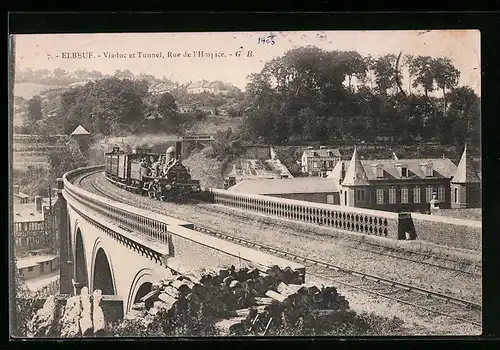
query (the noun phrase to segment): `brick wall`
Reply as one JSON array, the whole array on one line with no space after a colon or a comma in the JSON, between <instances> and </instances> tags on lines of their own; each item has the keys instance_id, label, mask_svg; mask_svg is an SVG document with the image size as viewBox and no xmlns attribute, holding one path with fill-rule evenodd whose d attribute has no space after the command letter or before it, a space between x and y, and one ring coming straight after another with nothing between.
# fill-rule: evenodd
<instances>
[{"instance_id":1,"label":"brick wall","mask_svg":"<svg viewBox=\"0 0 500 350\"><path fill-rule=\"evenodd\" d=\"M478 251L482 250L482 224L478 221L466 220L430 215L412 213L411 216L417 240L423 240L442 245L452 246L453 247L474 250Z\"/></svg>"}]
</instances>

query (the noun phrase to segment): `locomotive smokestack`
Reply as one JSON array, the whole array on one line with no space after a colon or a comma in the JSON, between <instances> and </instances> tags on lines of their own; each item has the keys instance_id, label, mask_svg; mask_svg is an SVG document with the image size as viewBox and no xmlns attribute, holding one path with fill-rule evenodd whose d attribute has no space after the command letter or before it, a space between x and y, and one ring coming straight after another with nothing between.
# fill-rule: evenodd
<instances>
[{"instance_id":1,"label":"locomotive smokestack","mask_svg":"<svg viewBox=\"0 0 500 350\"><path fill-rule=\"evenodd\" d=\"M178 141L177 140L175 147L175 157L178 159L180 159L182 154L182 142Z\"/></svg>"},{"instance_id":2,"label":"locomotive smokestack","mask_svg":"<svg viewBox=\"0 0 500 350\"><path fill-rule=\"evenodd\" d=\"M172 160L170 159L175 159L176 155L176 152L175 147L172 146L168 148L166 152L166 163L170 162Z\"/></svg>"}]
</instances>

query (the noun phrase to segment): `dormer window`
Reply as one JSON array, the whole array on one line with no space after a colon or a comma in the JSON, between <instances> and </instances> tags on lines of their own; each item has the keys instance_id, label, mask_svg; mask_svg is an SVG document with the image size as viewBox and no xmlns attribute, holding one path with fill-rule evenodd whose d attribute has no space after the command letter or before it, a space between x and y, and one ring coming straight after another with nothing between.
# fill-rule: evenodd
<instances>
[{"instance_id":1,"label":"dormer window","mask_svg":"<svg viewBox=\"0 0 500 350\"><path fill-rule=\"evenodd\" d=\"M403 164L397 164L395 165L398 170L399 174L401 178L405 178L408 177L408 169L407 165Z\"/></svg>"},{"instance_id":2,"label":"dormer window","mask_svg":"<svg viewBox=\"0 0 500 350\"><path fill-rule=\"evenodd\" d=\"M429 177L433 175L433 172L432 165L427 165L425 168L425 172L426 176L430 176Z\"/></svg>"},{"instance_id":3,"label":"dormer window","mask_svg":"<svg viewBox=\"0 0 500 350\"><path fill-rule=\"evenodd\" d=\"M373 164L372 166L375 170L376 177L379 178L383 178L383 168L382 164Z\"/></svg>"},{"instance_id":4,"label":"dormer window","mask_svg":"<svg viewBox=\"0 0 500 350\"><path fill-rule=\"evenodd\" d=\"M427 177L432 177L433 175L433 168L432 163L423 163L419 165L422 167L423 174Z\"/></svg>"},{"instance_id":5,"label":"dormer window","mask_svg":"<svg viewBox=\"0 0 500 350\"><path fill-rule=\"evenodd\" d=\"M407 177L408 175L407 171L407 167L401 167L401 177Z\"/></svg>"}]
</instances>

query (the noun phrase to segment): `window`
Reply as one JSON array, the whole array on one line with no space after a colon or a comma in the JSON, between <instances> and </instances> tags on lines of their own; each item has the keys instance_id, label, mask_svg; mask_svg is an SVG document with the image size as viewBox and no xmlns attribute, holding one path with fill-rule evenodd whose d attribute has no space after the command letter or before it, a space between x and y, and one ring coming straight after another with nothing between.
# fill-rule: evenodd
<instances>
[{"instance_id":1,"label":"window","mask_svg":"<svg viewBox=\"0 0 500 350\"><path fill-rule=\"evenodd\" d=\"M377 204L383 204L384 202L384 190L382 189L377 189L376 192L376 200Z\"/></svg>"},{"instance_id":2,"label":"window","mask_svg":"<svg viewBox=\"0 0 500 350\"><path fill-rule=\"evenodd\" d=\"M438 188L438 200L442 202L446 201L445 200L445 190L443 186L442 186Z\"/></svg>"},{"instance_id":3,"label":"window","mask_svg":"<svg viewBox=\"0 0 500 350\"><path fill-rule=\"evenodd\" d=\"M396 189L392 188L390 189L389 190L389 203L393 204L396 203Z\"/></svg>"},{"instance_id":4,"label":"window","mask_svg":"<svg viewBox=\"0 0 500 350\"><path fill-rule=\"evenodd\" d=\"M376 175L378 178L382 178L383 176L383 168L380 166L376 168Z\"/></svg>"},{"instance_id":5,"label":"window","mask_svg":"<svg viewBox=\"0 0 500 350\"><path fill-rule=\"evenodd\" d=\"M331 194L327 195L327 204L334 204L334 195L329 195Z\"/></svg>"},{"instance_id":6,"label":"window","mask_svg":"<svg viewBox=\"0 0 500 350\"><path fill-rule=\"evenodd\" d=\"M426 202L430 202L432 200L433 194L433 188L431 187L427 187L426 190Z\"/></svg>"},{"instance_id":7,"label":"window","mask_svg":"<svg viewBox=\"0 0 500 350\"><path fill-rule=\"evenodd\" d=\"M428 176L433 176L433 174L432 165L426 165L425 170L425 175Z\"/></svg>"},{"instance_id":8,"label":"window","mask_svg":"<svg viewBox=\"0 0 500 350\"><path fill-rule=\"evenodd\" d=\"M316 161L313 162L313 167L316 168L318 167L318 162Z\"/></svg>"},{"instance_id":9,"label":"window","mask_svg":"<svg viewBox=\"0 0 500 350\"><path fill-rule=\"evenodd\" d=\"M420 203L421 199L420 193L420 189L421 188L418 187L414 188L414 203Z\"/></svg>"},{"instance_id":10,"label":"window","mask_svg":"<svg viewBox=\"0 0 500 350\"><path fill-rule=\"evenodd\" d=\"M32 272L34 268L32 267L28 267L28 272Z\"/></svg>"},{"instance_id":11,"label":"window","mask_svg":"<svg viewBox=\"0 0 500 350\"><path fill-rule=\"evenodd\" d=\"M344 194L344 205L347 205L347 191L345 191Z\"/></svg>"},{"instance_id":12,"label":"window","mask_svg":"<svg viewBox=\"0 0 500 350\"><path fill-rule=\"evenodd\" d=\"M401 170L401 176L403 177L407 177L408 175L407 169L406 167L402 167Z\"/></svg>"},{"instance_id":13,"label":"window","mask_svg":"<svg viewBox=\"0 0 500 350\"><path fill-rule=\"evenodd\" d=\"M407 188L403 188L402 190L401 188L401 203L408 203L408 190Z\"/></svg>"},{"instance_id":14,"label":"window","mask_svg":"<svg viewBox=\"0 0 500 350\"><path fill-rule=\"evenodd\" d=\"M365 197L365 193L364 190L358 190L356 191L357 195L357 200L360 201L364 201Z\"/></svg>"},{"instance_id":15,"label":"window","mask_svg":"<svg viewBox=\"0 0 500 350\"><path fill-rule=\"evenodd\" d=\"M455 187L454 192L455 203L458 203L458 189L456 188Z\"/></svg>"}]
</instances>

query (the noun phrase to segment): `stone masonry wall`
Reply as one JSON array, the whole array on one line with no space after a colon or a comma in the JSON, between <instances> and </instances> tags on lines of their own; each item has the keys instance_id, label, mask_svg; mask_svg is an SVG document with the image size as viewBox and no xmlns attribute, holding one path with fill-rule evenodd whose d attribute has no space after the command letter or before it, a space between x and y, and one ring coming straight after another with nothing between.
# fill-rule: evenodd
<instances>
[{"instance_id":1,"label":"stone masonry wall","mask_svg":"<svg viewBox=\"0 0 500 350\"><path fill-rule=\"evenodd\" d=\"M482 226L480 222L442 217L436 216L411 213L411 215L417 240L423 240L442 245L465 249L480 251L482 250Z\"/></svg>"}]
</instances>

